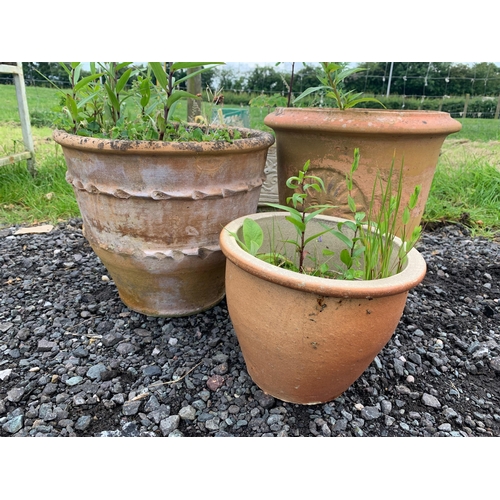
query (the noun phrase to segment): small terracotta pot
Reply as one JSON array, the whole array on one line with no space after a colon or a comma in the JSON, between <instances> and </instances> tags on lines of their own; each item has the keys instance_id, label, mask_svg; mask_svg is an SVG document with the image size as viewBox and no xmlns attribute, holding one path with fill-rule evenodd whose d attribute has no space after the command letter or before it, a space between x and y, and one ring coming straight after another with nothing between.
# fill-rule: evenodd
<instances>
[{"instance_id":1,"label":"small terracotta pot","mask_svg":"<svg viewBox=\"0 0 500 500\"><path fill-rule=\"evenodd\" d=\"M267 150L274 142L273 135L264 132L241 129L244 138L232 142L196 142L170 143L155 141L133 141L86 138L59 131L54 131L54 140L62 146L67 165L67 181L73 186L83 221L85 236L113 279L123 302L131 309L150 316L185 316L206 310L224 298L224 282L225 260L218 243L220 228L233 219L256 211L263 181Z\"/></svg>"},{"instance_id":2,"label":"small terracotta pot","mask_svg":"<svg viewBox=\"0 0 500 500\"><path fill-rule=\"evenodd\" d=\"M409 290L421 282L426 272L425 261L416 249L410 251L406 267L398 274L388 278L369 281L348 281L308 276L274 266L252 256L240 247L230 232L241 235L244 216L226 225L220 236L221 247L226 257L226 298L229 312L251 379L265 392L284 401L302 404L316 404L333 400L345 391L362 374L393 335L403 312ZM278 241L294 238L295 231L282 213L271 212L249 215L264 229L265 241L261 251L269 251L271 235ZM338 254L343 247L335 237L328 233L321 236L322 241L311 243L307 250L321 257L321 249L326 246ZM308 234L316 234L325 225L334 227L340 219L328 216L319 216L308 224ZM291 245L286 252L288 256L294 255ZM397 238L394 245L399 246L401 241Z\"/></svg>"},{"instance_id":3,"label":"small terracotta pot","mask_svg":"<svg viewBox=\"0 0 500 500\"><path fill-rule=\"evenodd\" d=\"M408 227L408 232L420 224L443 142L448 135L461 130L461 124L445 112L429 111L406 111L379 109L352 109L344 110L324 108L278 108L264 119L264 123L275 131L277 155L278 189L280 203L285 204L292 191L286 187L286 180L297 173L307 160L311 161L309 173L323 178L327 192L323 195L308 197L311 204L329 203L336 206L324 214L348 218L353 217L347 203L347 193L345 185L345 175L350 170L355 147L360 149L360 165L354 176L354 196L359 212L368 210L377 171L386 182L393 158L395 162L395 172L398 173L404 159L402 204L400 216L416 185L422 186L419 199ZM375 213L380 205L380 199L375 199ZM401 222L396 233L400 235Z\"/></svg>"}]
</instances>

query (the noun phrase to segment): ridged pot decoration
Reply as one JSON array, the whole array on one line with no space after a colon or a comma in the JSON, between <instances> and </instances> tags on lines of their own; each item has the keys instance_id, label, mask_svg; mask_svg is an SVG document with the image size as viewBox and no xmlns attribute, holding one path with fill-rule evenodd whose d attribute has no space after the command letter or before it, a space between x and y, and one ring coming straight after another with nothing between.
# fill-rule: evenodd
<instances>
[{"instance_id":1,"label":"ridged pot decoration","mask_svg":"<svg viewBox=\"0 0 500 500\"><path fill-rule=\"evenodd\" d=\"M461 124L445 112L429 111L405 111L380 109L349 109L345 110L322 108L278 108L264 119L264 123L275 131L276 138L279 203L286 204L286 198L291 196L291 190L286 187L286 180L300 169L308 159L311 163L308 173L321 177L325 183L327 193L318 197L309 197L312 204L329 203L337 207L324 213L335 216L348 218L352 215L347 204L347 194L345 188L345 175L349 170L353 160L354 148L360 148L360 165L356 177L355 196L359 211L368 209L376 174L380 172L385 182L393 159L398 173L404 158L402 208L406 205L416 185L422 185L421 193L408 228L410 232L420 223L431 186L442 144L447 136L461 129ZM379 208L375 199L375 211Z\"/></svg>"},{"instance_id":2,"label":"ridged pot decoration","mask_svg":"<svg viewBox=\"0 0 500 500\"><path fill-rule=\"evenodd\" d=\"M315 404L328 402L339 396L357 380L391 338L402 315L409 290L419 284L425 276L426 266L424 259L415 248L408 253L408 262L401 272L388 278L365 281L348 281L311 276L287 270L260 260L243 250L230 233L236 233L242 238L243 217L228 224L220 234L221 247L226 257L226 299L230 317L243 354L248 372L252 379L264 392L284 401L301 404ZM264 212L248 216L261 224L265 237L262 253L270 251L270 234L279 240L294 239L295 231L283 213ZM321 249L327 247L339 255L339 240L328 233L322 235L321 242L311 243L310 252L321 256ZM333 227L342 219L320 215L308 224L309 234L316 234L325 226ZM292 246L285 255L294 255ZM395 246L400 246L401 240L396 237Z\"/></svg>"},{"instance_id":3,"label":"ridged pot decoration","mask_svg":"<svg viewBox=\"0 0 500 500\"><path fill-rule=\"evenodd\" d=\"M203 311L217 304L224 296L224 277L225 259L219 247L219 230L232 219L256 212L264 174L267 150L275 142L272 134L240 128L243 138L232 142L178 142L108 140L72 135L62 131L54 131L54 140L62 146L67 165L67 181L73 186L83 221L85 236L113 279L122 300L129 308L149 316L184 316Z\"/></svg>"}]
</instances>

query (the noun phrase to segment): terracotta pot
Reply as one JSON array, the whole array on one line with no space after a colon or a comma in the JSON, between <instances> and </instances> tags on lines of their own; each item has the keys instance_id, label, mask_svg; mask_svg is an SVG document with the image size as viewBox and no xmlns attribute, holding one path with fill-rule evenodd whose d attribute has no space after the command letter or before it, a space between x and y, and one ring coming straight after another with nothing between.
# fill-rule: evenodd
<instances>
[{"instance_id":1,"label":"terracotta pot","mask_svg":"<svg viewBox=\"0 0 500 500\"><path fill-rule=\"evenodd\" d=\"M404 158L402 208L406 205L416 185L422 185L420 197L409 226L410 231L420 223L431 186L441 147L447 135L461 130L461 124L450 117L449 113L430 111L407 111L368 109L354 109L344 110L321 108L278 108L264 119L264 123L275 131L276 137L279 200L281 204L286 204L286 198L291 195L291 190L286 187L286 180L297 173L307 160L311 161L309 173L319 176L324 180L327 193L318 197L310 197L311 203L330 203L338 207L324 213L330 215L351 218L345 186L345 175L352 165L354 148L360 148L360 165L355 177L355 199L360 211L368 208L377 171L386 179L394 157L395 168L398 173ZM378 210L379 199L374 207ZM400 235L400 224L396 234Z\"/></svg>"},{"instance_id":2,"label":"terracotta pot","mask_svg":"<svg viewBox=\"0 0 500 500\"><path fill-rule=\"evenodd\" d=\"M229 143L217 142L210 143L108 140L76 136L60 131L54 131L54 140L62 146L67 164L67 181L73 186L83 221L85 236L113 279L123 302L131 309L150 316L184 316L203 311L217 304L224 296L224 276L225 260L218 243L220 229L230 220L256 211L264 175L267 149L275 141L272 135L264 132L240 129L246 138Z\"/></svg>"},{"instance_id":3,"label":"terracotta pot","mask_svg":"<svg viewBox=\"0 0 500 500\"><path fill-rule=\"evenodd\" d=\"M229 312L251 379L265 392L284 401L302 404L316 404L333 400L345 391L366 369L392 336L402 315L409 290L419 284L426 274L426 263L417 250L411 250L407 264L401 273L388 278L369 281L347 281L309 276L284 269L264 262L241 249L229 232L241 234L244 216L228 224L222 232L220 239L222 250L226 256L226 298ZM295 231L285 219L286 213L263 213L248 216L260 223L266 239L261 251L269 251L270 234L281 241L295 236ZM328 233L322 236L322 243L316 242L307 248L321 257L321 248L327 246L338 254L342 246L335 237ZM333 227L341 219L320 215L308 225L308 234L319 232L324 224ZM289 246L287 256L293 255L293 247ZM394 245L399 246L401 240L397 239Z\"/></svg>"}]
</instances>

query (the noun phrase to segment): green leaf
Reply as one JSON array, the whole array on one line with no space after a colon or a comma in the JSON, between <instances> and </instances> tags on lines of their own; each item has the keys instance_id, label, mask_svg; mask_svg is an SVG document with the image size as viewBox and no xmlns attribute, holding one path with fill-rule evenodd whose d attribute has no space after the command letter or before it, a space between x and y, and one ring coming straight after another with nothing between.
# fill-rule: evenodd
<instances>
[{"instance_id":1,"label":"green leaf","mask_svg":"<svg viewBox=\"0 0 500 500\"><path fill-rule=\"evenodd\" d=\"M71 75L71 71L69 67L63 62L59 62L59 64L64 70L67 74L69 78ZM41 74L37 69L36 71Z\"/></svg>"},{"instance_id":2,"label":"green leaf","mask_svg":"<svg viewBox=\"0 0 500 500\"><path fill-rule=\"evenodd\" d=\"M195 67L213 65L223 65L226 63L222 62L174 62L171 66L171 72L176 71L180 69L187 69Z\"/></svg>"},{"instance_id":3,"label":"green leaf","mask_svg":"<svg viewBox=\"0 0 500 500\"><path fill-rule=\"evenodd\" d=\"M166 73L161 63L159 62L148 62L148 63L152 70L158 82L163 89L167 89L168 83L168 78Z\"/></svg>"},{"instance_id":4,"label":"green leaf","mask_svg":"<svg viewBox=\"0 0 500 500\"><path fill-rule=\"evenodd\" d=\"M286 186L292 190L300 188L300 184L301 180L300 181L299 177L294 176L289 178L288 178L286 182Z\"/></svg>"},{"instance_id":5,"label":"green leaf","mask_svg":"<svg viewBox=\"0 0 500 500\"><path fill-rule=\"evenodd\" d=\"M309 242L314 240L318 238L324 234L330 232L330 229L328 229L311 236L304 241L304 246L308 244Z\"/></svg>"},{"instance_id":6,"label":"green leaf","mask_svg":"<svg viewBox=\"0 0 500 500\"><path fill-rule=\"evenodd\" d=\"M117 72L133 63L131 62L124 62L117 64L115 68L116 72Z\"/></svg>"},{"instance_id":7,"label":"green leaf","mask_svg":"<svg viewBox=\"0 0 500 500\"><path fill-rule=\"evenodd\" d=\"M299 232L300 233L304 232L306 227L304 223L303 223L301 219L297 219L291 216L286 216L285 218L295 226Z\"/></svg>"},{"instance_id":8,"label":"green leaf","mask_svg":"<svg viewBox=\"0 0 500 500\"><path fill-rule=\"evenodd\" d=\"M248 248L251 255L255 256L263 243L263 230L257 222L250 218L245 218L242 228L243 232L243 236L246 247Z\"/></svg>"},{"instance_id":9,"label":"green leaf","mask_svg":"<svg viewBox=\"0 0 500 500\"><path fill-rule=\"evenodd\" d=\"M96 91L91 93L84 98L78 101L77 102L77 108L79 109L83 109L87 103L96 97L100 93L97 89Z\"/></svg>"},{"instance_id":10,"label":"green leaf","mask_svg":"<svg viewBox=\"0 0 500 500\"><path fill-rule=\"evenodd\" d=\"M354 216L356 224L358 224L362 223L362 222L366 216L366 213L364 212L357 212Z\"/></svg>"},{"instance_id":11,"label":"green leaf","mask_svg":"<svg viewBox=\"0 0 500 500\"><path fill-rule=\"evenodd\" d=\"M199 74L207 71L213 68L216 65L211 65L213 66L208 66L201 69L192 73L187 74L185 77L179 79L175 81L175 86L179 86L182 83L190 79ZM220 64L225 64L223 63L217 63Z\"/></svg>"},{"instance_id":12,"label":"green leaf","mask_svg":"<svg viewBox=\"0 0 500 500\"><path fill-rule=\"evenodd\" d=\"M180 99L185 98L199 99L201 98L197 96L186 91L180 90L178 90L173 93L170 96L167 100L166 106L170 108L173 104L174 103Z\"/></svg>"},{"instance_id":13,"label":"green leaf","mask_svg":"<svg viewBox=\"0 0 500 500\"><path fill-rule=\"evenodd\" d=\"M313 212L307 214L307 216L303 219L306 224L312 219L326 210L333 207L330 205L321 205L323 206L318 206L319 208Z\"/></svg>"},{"instance_id":14,"label":"green leaf","mask_svg":"<svg viewBox=\"0 0 500 500\"><path fill-rule=\"evenodd\" d=\"M322 63L324 69L326 73L331 73L336 71L340 69L342 66L334 62L330 62L328 63Z\"/></svg>"},{"instance_id":15,"label":"green leaf","mask_svg":"<svg viewBox=\"0 0 500 500\"><path fill-rule=\"evenodd\" d=\"M80 80L74 87L74 91L77 92L82 88L86 86L89 83L97 79L101 76L103 75L103 73L99 73L97 74L93 74L85 77Z\"/></svg>"},{"instance_id":16,"label":"green leaf","mask_svg":"<svg viewBox=\"0 0 500 500\"><path fill-rule=\"evenodd\" d=\"M116 96L110 86L106 82L105 86L108 96L111 102L112 106L116 111L120 111L120 105L118 100Z\"/></svg>"},{"instance_id":17,"label":"green leaf","mask_svg":"<svg viewBox=\"0 0 500 500\"><path fill-rule=\"evenodd\" d=\"M72 63L72 65L74 73L74 81L77 82L79 81L82 67L82 64L80 63ZM77 64L76 67L73 67L73 64Z\"/></svg>"},{"instance_id":18,"label":"green leaf","mask_svg":"<svg viewBox=\"0 0 500 500\"><path fill-rule=\"evenodd\" d=\"M417 185L419 186L416 186L414 191L410 197L409 203L408 206L410 210L413 210L416 206L421 190L421 185Z\"/></svg>"},{"instance_id":19,"label":"green leaf","mask_svg":"<svg viewBox=\"0 0 500 500\"><path fill-rule=\"evenodd\" d=\"M351 267L353 262L350 254L348 250L347 249L343 249L340 253L340 258L343 263L349 268Z\"/></svg>"},{"instance_id":20,"label":"green leaf","mask_svg":"<svg viewBox=\"0 0 500 500\"><path fill-rule=\"evenodd\" d=\"M133 70L134 69L130 68L129 69L125 71L121 77L119 79L116 85L116 93L118 94L121 92L128 81Z\"/></svg>"},{"instance_id":21,"label":"green leaf","mask_svg":"<svg viewBox=\"0 0 500 500\"><path fill-rule=\"evenodd\" d=\"M362 97L364 98L355 99L351 101L348 101L348 102L345 106L346 109L354 107L358 104L364 102L374 102L380 104L383 108L387 108L386 107L382 102L375 98L367 97Z\"/></svg>"},{"instance_id":22,"label":"green leaf","mask_svg":"<svg viewBox=\"0 0 500 500\"><path fill-rule=\"evenodd\" d=\"M402 219L403 224L406 225L409 223L410 217L410 209L407 207L406 206L403 212Z\"/></svg>"},{"instance_id":23,"label":"green leaf","mask_svg":"<svg viewBox=\"0 0 500 500\"><path fill-rule=\"evenodd\" d=\"M349 76L355 73L359 72L366 71L366 68L361 68L358 67L354 68L347 68L341 71L337 74L337 78L340 82L344 80Z\"/></svg>"},{"instance_id":24,"label":"green leaf","mask_svg":"<svg viewBox=\"0 0 500 500\"><path fill-rule=\"evenodd\" d=\"M333 230L332 228L331 233L335 236L349 248L352 248L353 246L353 241L344 234L342 232L335 230Z\"/></svg>"},{"instance_id":25,"label":"green leaf","mask_svg":"<svg viewBox=\"0 0 500 500\"><path fill-rule=\"evenodd\" d=\"M327 90L331 87L324 85L321 86L308 88L297 97L294 99L294 103L305 97L310 94L322 90Z\"/></svg>"},{"instance_id":26,"label":"green leaf","mask_svg":"<svg viewBox=\"0 0 500 500\"><path fill-rule=\"evenodd\" d=\"M356 231L358 228L357 224L355 222L348 220L345 221L339 224L339 230L340 228L340 227L344 227L344 226L351 230L352 232L356 232Z\"/></svg>"},{"instance_id":27,"label":"green leaf","mask_svg":"<svg viewBox=\"0 0 500 500\"><path fill-rule=\"evenodd\" d=\"M238 235L234 232L227 230L230 235L235 239L241 248L247 252L250 253L248 248L243 241L242 242Z\"/></svg>"},{"instance_id":28,"label":"green leaf","mask_svg":"<svg viewBox=\"0 0 500 500\"><path fill-rule=\"evenodd\" d=\"M356 213L356 203L354 199L349 195L348 196L348 205L351 212Z\"/></svg>"},{"instance_id":29,"label":"green leaf","mask_svg":"<svg viewBox=\"0 0 500 500\"><path fill-rule=\"evenodd\" d=\"M280 209L288 212L300 218L301 217L301 213L297 210L291 207L283 205L272 203L266 203L266 205L272 207Z\"/></svg>"},{"instance_id":30,"label":"green leaf","mask_svg":"<svg viewBox=\"0 0 500 500\"><path fill-rule=\"evenodd\" d=\"M76 102L70 94L66 94L66 105L74 121L78 121L78 108Z\"/></svg>"}]
</instances>

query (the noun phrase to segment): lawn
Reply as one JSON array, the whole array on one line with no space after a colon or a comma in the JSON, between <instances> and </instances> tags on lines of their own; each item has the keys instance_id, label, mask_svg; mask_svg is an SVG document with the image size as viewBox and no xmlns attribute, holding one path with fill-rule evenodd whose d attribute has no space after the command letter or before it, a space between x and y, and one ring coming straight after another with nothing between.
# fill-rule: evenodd
<instances>
[{"instance_id":1,"label":"lawn","mask_svg":"<svg viewBox=\"0 0 500 500\"><path fill-rule=\"evenodd\" d=\"M462 130L445 140L422 222L466 222L476 234L489 236L500 233L500 119L459 119L463 126ZM71 187L65 181L65 165L61 149L51 140L52 126L60 100L57 90L49 88L27 87L27 99L33 126L32 131L35 144L37 175L34 179L27 173L26 162L0 167L0 227L16 224L32 224L42 222L55 222L80 215ZM0 85L0 157L24 150L14 86ZM269 130L263 123L267 108L249 108L250 127ZM186 119L186 102L180 102L175 115L180 119ZM208 105L204 109L209 116L212 111Z\"/></svg>"}]
</instances>

